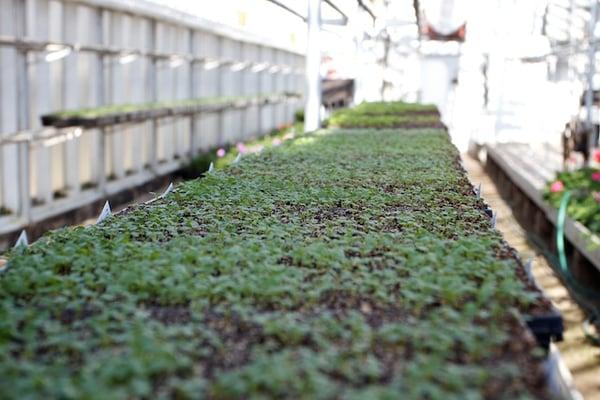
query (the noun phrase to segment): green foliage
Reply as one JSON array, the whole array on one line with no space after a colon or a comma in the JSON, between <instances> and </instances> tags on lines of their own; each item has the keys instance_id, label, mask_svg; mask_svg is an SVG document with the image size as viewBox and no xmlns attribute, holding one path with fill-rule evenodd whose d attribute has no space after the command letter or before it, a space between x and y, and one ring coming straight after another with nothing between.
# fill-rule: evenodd
<instances>
[{"instance_id":1,"label":"green foliage","mask_svg":"<svg viewBox=\"0 0 600 400\"><path fill-rule=\"evenodd\" d=\"M127 113L144 112L156 110L171 109L183 109L206 105L217 106L222 106L234 103L238 101L256 100L259 102L267 101L270 97L277 96L276 94L262 94L257 96L220 96L191 99L158 102L129 104L114 104L97 107L73 110L62 111L50 114L44 117L50 117L60 119L64 119L75 118L90 119L107 116L115 116ZM297 94L285 92L281 95L290 96L297 96Z\"/></svg>"},{"instance_id":2,"label":"green foliage","mask_svg":"<svg viewBox=\"0 0 600 400\"><path fill-rule=\"evenodd\" d=\"M551 203L554 207L558 208L563 195L566 190L571 190L573 195L567 208L567 214L572 218L580 222L590 229L593 233L600 233L600 182L592 179L594 173L600 174L600 170L592 168L582 168L575 171L558 173L555 180L547 183L544 192L544 198ZM562 182L564 187L561 191L552 192L551 187L554 182Z\"/></svg>"},{"instance_id":3,"label":"green foliage","mask_svg":"<svg viewBox=\"0 0 600 400\"><path fill-rule=\"evenodd\" d=\"M523 329L515 317L515 309L527 310L534 297L515 276L516 261L498 257L503 239L492 228L457 161L458 153L443 130L348 130L324 131L291 140L203 178L182 184L165 198L89 228L68 228L52 232L28 247L9 251L9 269L0 276L0 392L3 398L120 399L126 398L229 399L239 398L350 399L447 399L528 398L537 361L527 345L512 353L508 344Z\"/></svg>"},{"instance_id":4,"label":"green foliage","mask_svg":"<svg viewBox=\"0 0 600 400\"><path fill-rule=\"evenodd\" d=\"M350 128L374 128L378 129L387 128L392 128L408 126L413 127L425 127L435 125L440 125L439 116L435 115L360 115L356 115L349 113L340 112L332 116L328 121L327 125L331 127Z\"/></svg>"},{"instance_id":5,"label":"green foliage","mask_svg":"<svg viewBox=\"0 0 600 400\"><path fill-rule=\"evenodd\" d=\"M335 112L326 122L327 126L345 128L373 128L380 129L385 128L408 127L438 127L441 125L439 113L434 105L425 105L412 103L396 102L385 103L381 102L373 102L371 103L363 103L351 109L343 109Z\"/></svg>"},{"instance_id":6,"label":"green foliage","mask_svg":"<svg viewBox=\"0 0 600 400\"><path fill-rule=\"evenodd\" d=\"M419 113L428 114L439 114L436 106L432 104L428 104L408 103L400 101L395 102L364 102L353 108L351 110L353 114L372 115L387 115L410 114L414 115Z\"/></svg>"},{"instance_id":7,"label":"green foliage","mask_svg":"<svg viewBox=\"0 0 600 400\"><path fill-rule=\"evenodd\" d=\"M212 163L217 162L218 158L216 153L218 149L217 147L196 156L183 166L180 172L181 176L186 179L192 179L197 178L202 176L206 173L209 168L211 161Z\"/></svg>"},{"instance_id":8,"label":"green foliage","mask_svg":"<svg viewBox=\"0 0 600 400\"><path fill-rule=\"evenodd\" d=\"M221 147L216 147L211 149L196 156L181 169L180 174L187 179L192 179L204 176L212 162L217 169L222 169L227 167L232 164L240 152L239 148L230 144L226 144ZM285 140L301 135L303 131L303 124L297 123L292 126L283 126L273 130L263 137L247 141L243 145L246 149L247 154L257 153L264 149L278 146ZM219 150L224 152L223 156L218 155Z\"/></svg>"}]
</instances>

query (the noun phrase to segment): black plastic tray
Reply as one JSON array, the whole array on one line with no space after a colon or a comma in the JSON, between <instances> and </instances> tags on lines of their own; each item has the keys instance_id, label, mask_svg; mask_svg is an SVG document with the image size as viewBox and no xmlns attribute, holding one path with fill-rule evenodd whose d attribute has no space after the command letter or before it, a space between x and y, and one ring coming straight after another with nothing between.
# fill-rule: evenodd
<instances>
[{"instance_id":1,"label":"black plastic tray","mask_svg":"<svg viewBox=\"0 0 600 400\"><path fill-rule=\"evenodd\" d=\"M557 312L539 316L525 316L525 322L534 335L539 345L546 350L548 350L551 341L562 341L564 328L562 316Z\"/></svg>"}]
</instances>

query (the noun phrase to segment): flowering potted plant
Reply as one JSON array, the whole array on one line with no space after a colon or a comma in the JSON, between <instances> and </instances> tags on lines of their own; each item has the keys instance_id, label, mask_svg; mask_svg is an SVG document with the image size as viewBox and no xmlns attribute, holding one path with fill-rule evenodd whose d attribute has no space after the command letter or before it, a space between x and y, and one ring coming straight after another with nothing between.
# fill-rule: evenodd
<instances>
[{"instance_id":1,"label":"flowering potted plant","mask_svg":"<svg viewBox=\"0 0 600 400\"><path fill-rule=\"evenodd\" d=\"M574 219L580 222L593 232L597 234L600 233L600 168L595 168L585 167L574 171L561 172L557 174L556 179L547 183L544 193L544 198L557 208L559 207L562 197L566 191L572 191L572 197L569 203L567 210L568 215ZM596 152L594 157L597 162L600 162L600 152Z\"/></svg>"}]
</instances>

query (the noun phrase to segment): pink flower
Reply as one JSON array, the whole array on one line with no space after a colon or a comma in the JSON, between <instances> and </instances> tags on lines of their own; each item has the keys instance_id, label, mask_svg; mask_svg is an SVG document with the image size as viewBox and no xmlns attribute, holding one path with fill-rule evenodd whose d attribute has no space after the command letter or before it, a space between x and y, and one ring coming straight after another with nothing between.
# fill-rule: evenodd
<instances>
[{"instance_id":1,"label":"pink flower","mask_svg":"<svg viewBox=\"0 0 600 400\"><path fill-rule=\"evenodd\" d=\"M221 148L219 148L216 153L216 154L219 158L224 157L226 153L225 149Z\"/></svg>"},{"instance_id":2,"label":"pink flower","mask_svg":"<svg viewBox=\"0 0 600 400\"><path fill-rule=\"evenodd\" d=\"M236 147L239 153L244 154L247 152L247 149L245 145L244 144L240 142L241 143L237 143Z\"/></svg>"},{"instance_id":3,"label":"pink flower","mask_svg":"<svg viewBox=\"0 0 600 400\"><path fill-rule=\"evenodd\" d=\"M600 192L592 192L592 196L599 204L600 202Z\"/></svg>"},{"instance_id":4,"label":"pink flower","mask_svg":"<svg viewBox=\"0 0 600 400\"><path fill-rule=\"evenodd\" d=\"M596 150L594 153L594 158L596 162L600 162L600 150Z\"/></svg>"},{"instance_id":5,"label":"pink flower","mask_svg":"<svg viewBox=\"0 0 600 400\"><path fill-rule=\"evenodd\" d=\"M556 181L551 184L550 189L551 192L554 193L560 192L564 190L564 185L562 181Z\"/></svg>"},{"instance_id":6,"label":"pink flower","mask_svg":"<svg viewBox=\"0 0 600 400\"><path fill-rule=\"evenodd\" d=\"M596 182L600 182L600 172L593 172L591 175L591 179Z\"/></svg>"},{"instance_id":7,"label":"pink flower","mask_svg":"<svg viewBox=\"0 0 600 400\"><path fill-rule=\"evenodd\" d=\"M274 147L281 145L282 142L281 139L277 138L274 138L272 142L272 146L276 146Z\"/></svg>"}]
</instances>

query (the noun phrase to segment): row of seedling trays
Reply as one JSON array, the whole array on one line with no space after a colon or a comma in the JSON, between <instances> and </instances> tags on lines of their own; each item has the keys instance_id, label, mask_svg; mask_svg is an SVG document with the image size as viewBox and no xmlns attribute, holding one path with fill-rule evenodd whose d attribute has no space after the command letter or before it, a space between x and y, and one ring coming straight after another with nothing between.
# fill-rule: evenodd
<instances>
[{"instance_id":1,"label":"row of seedling trays","mask_svg":"<svg viewBox=\"0 0 600 400\"><path fill-rule=\"evenodd\" d=\"M103 293L91 299L106 308L83 310L75 321L86 329L97 313L114 306L115 319L100 320L97 327L105 340L91 350L123 362L107 372L88 375L90 382L107 384L95 388L97 396L122 393L124 397L150 397L151 390L175 390L164 397L255 398L401 398L498 398L534 393L543 398L538 379L523 377L537 372L519 369L516 377L504 363L538 366L527 343L519 350L504 347L506 339L496 330L515 335L507 340L519 346L530 336L502 306L519 307L519 312L543 348L562 337L562 320L514 253L495 254L492 245L510 249L489 230L484 212L494 227L496 213L469 193L465 173L457 167L455 149L441 130L418 131L346 130L296 139L298 146L285 146L264 157L249 158L239 167L165 192L160 203L140 207L97 229L69 230L50 235L28 254L15 250L15 275L22 267L23 278L71 297L82 290L68 275L88 271L82 279ZM10 307L9 323L37 304L61 309L65 303L22 286L13 277L11 291L21 302ZM42 359L32 361L35 367L14 377L21 387L38 395L51 391L41 384L31 387L36 369L57 364L46 348ZM62 335L52 342L64 353L81 351L71 344L88 345L62 325L56 331ZM56 370L58 383L92 370L97 354L78 365ZM44 259L53 265L45 273L58 281L36 281L26 270ZM525 287L492 288L486 303L479 283L516 283L512 268ZM106 282L124 284L125 298L103 286ZM520 302L523 291L541 295L527 307ZM74 393L88 393L84 378L68 388ZM0 364L1 371L21 353L12 351ZM99 324L116 324L119 333L115 338ZM458 297L428 292L432 284ZM506 319L475 317L481 309ZM476 347L484 344L501 353L484 354ZM410 179L423 192L411 198ZM482 308L473 313L458 298ZM454 339L447 347L437 330ZM460 246L473 246L474 256L465 253ZM107 205L98 222L111 214ZM501 337L501 344L488 340L488 336ZM421 273L421 268L432 267L432 273ZM70 323L71 315L57 314ZM390 183L381 175L390 171ZM81 259L78 264L63 254ZM485 239L489 248L477 247ZM429 186L437 189L427 198ZM105 248L106 255L93 253ZM428 172L437 168L438 177ZM437 281L438 274L449 281ZM473 193L481 196L480 186Z\"/></svg>"},{"instance_id":2,"label":"row of seedling trays","mask_svg":"<svg viewBox=\"0 0 600 400\"><path fill-rule=\"evenodd\" d=\"M298 94L289 92L285 93L244 97L228 97L191 100L133 105L110 106L98 108L55 113L43 115L41 119L44 126L50 126L58 128L75 127L93 128L119 124L142 122L153 119L177 116L187 116L202 113L213 113L236 109L242 109L254 106L260 106L278 104L289 100L301 98Z\"/></svg>"}]
</instances>

